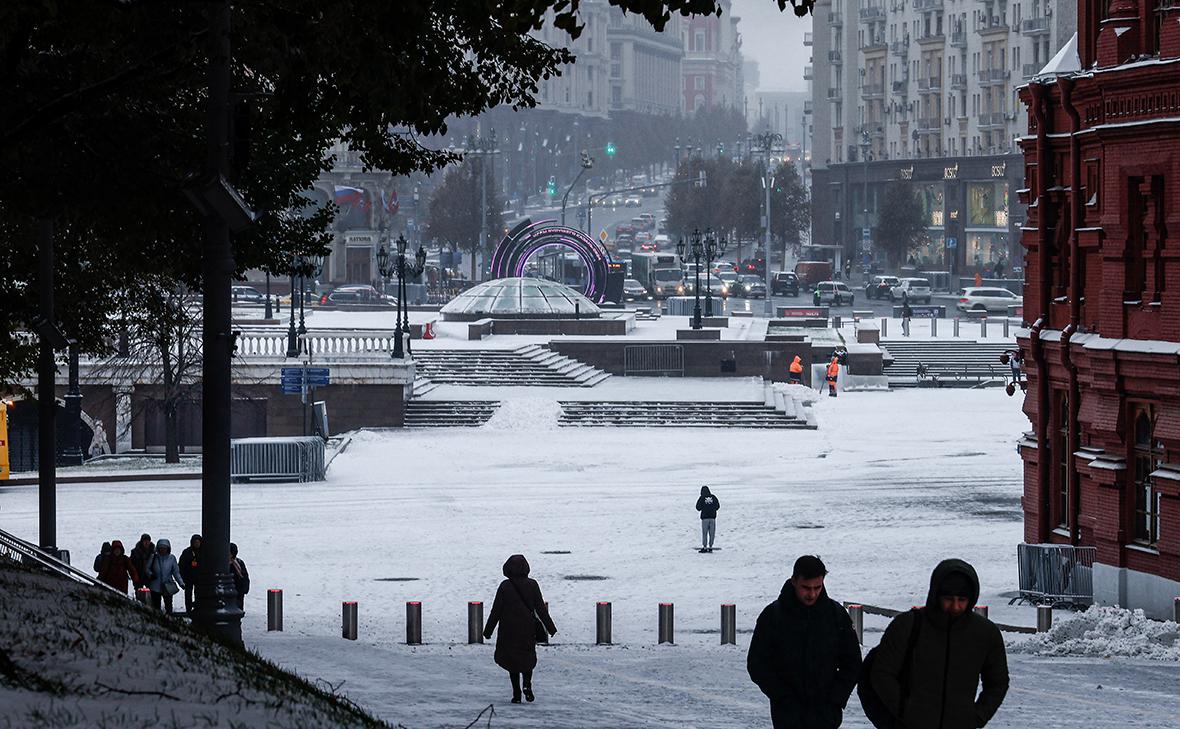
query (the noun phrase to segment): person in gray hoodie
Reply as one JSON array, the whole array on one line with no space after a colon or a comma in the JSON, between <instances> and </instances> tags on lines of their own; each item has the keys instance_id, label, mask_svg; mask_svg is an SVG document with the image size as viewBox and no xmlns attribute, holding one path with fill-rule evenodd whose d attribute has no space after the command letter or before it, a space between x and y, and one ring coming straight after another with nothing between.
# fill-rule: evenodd
<instances>
[{"instance_id":1,"label":"person in gray hoodie","mask_svg":"<svg viewBox=\"0 0 1180 729\"><path fill-rule=\"evenodd\" d=\"M172 555L170 541L166 539L159 539L157 543L156 552L148 559L145 585L151 591L152 607L159 610L162 602L167 613L171 614L173 610L173 595L184 587L185 583L181 575L176 557ZM169 592L170 587L175 588Z\"/></svg>"}]
</instances>

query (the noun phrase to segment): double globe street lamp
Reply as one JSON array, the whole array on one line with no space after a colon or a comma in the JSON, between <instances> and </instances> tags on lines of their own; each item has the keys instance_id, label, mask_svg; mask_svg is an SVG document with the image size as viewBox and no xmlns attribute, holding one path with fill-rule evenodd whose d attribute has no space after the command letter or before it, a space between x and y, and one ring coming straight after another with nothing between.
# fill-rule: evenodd
<instances>
[{"instance_id":1,"label":"double globe street lamp","mask_svg":"<svg viewBox=\"0 0 1180 729\"><path fill-rule=\"evenodd\" d=\"M299 356L303 349L303 342L298 336L306 334L307 330L305 324L304 303L307 289L307 280L309 276L314 282L321 276L325 259L323 256L293 256L290 272L290 286L291 294L288 339L287 358L293 358ZM299 280L298 290L299 306L299 323L297 329L295 323L296 281L297 275Z\"/></svg>"},{"instance_id":2,"label":"double globe street lamp","mask_svg":"<svg viewBox=\"0 0 1180 729\"><path fill-rule=\"evenodd\" d=\"M693 262L695 279L694 288L694 312L692 322L692 329L702 329L700 298L700 278L701 262L704 258L706 273L706 294L705 317L713 317L711 282L711 265L725 253L727 243L724 237L719 238L708 228L703 235L698 228L694 230L687 245L682 237L676 247L677 254L683 265L688 263L687 253Z\"/></svg>"},{"instance_id":3,"label":"double globe street lamp","mask_svg":"<svg viewBox=\"0 0 1180 729\"><path fill-rule=\"evenodd\" d=\"M403 351L402 333L409 334L410 330L408 318L408 304L406 300L406 278L417 278L425 269L427 255L425 249L420 245L413 261L407 261L406 253L408 245L404 237L400 234L396 242L396 254L392 255L383 243L377 254L378 271L383 278L397 277L395 328L395 339L391 358L401 359L407 354L411 354L409 340L406 341Z\"/></svg>"}]
</instances>

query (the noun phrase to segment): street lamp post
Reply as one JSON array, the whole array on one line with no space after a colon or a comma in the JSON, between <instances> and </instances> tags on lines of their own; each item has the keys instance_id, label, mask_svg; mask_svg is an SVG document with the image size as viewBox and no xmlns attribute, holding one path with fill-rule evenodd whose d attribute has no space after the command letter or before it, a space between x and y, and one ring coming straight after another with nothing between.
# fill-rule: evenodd
<instances>
[{"instance_id":1,"label":"street lamp post","mask_svg":"<svg viewBox=\"0 0 1180 729\"><path fill-rule=\"evenodd\" d=\"M401 286L402 305L399 307L402 313L403 321L403 330L406 336L406 353L412 357L411 344L412 338L408 316L408 300L407 279L415 279L424 271L426 262L427 254L424 248L420 244L413 263L407 262L405 253L408 244L403 237L399 236L398 244L399 279Z\"/></svg>"},{"instance_id":2,"label":"street lamp post","mask_svg":"<svg viewBox=\"0 0 1180 729\"><path fill-rule=\"evenodd\" d=\"M377 254L378 271L385 281L397 274L397 255L391 256L383 242ZM391 353L391 359L402 359L404 355L402 340L401 311L400 294L394 298L396 304L395 317L395 324L393 349Z\"/></svg>"},{"instance_id":3,"label":"street lamp post","mask_svg":"<svg viewBox=\"0 0 1180 729\"><path fill-rule=\"evenodd\" d=\"M862 129L862 139L861 143L863 172L863 209L861 249L862 277L867 283L867 260L871 246L871 233L869 223L868 174L868 159L870 144L870 137L867 129Z\"/></svg>"},{"instance_id":4,"label":"street lamp post","mask_svg":"<svg viewBox=\"0 0 1180 729\"><path fill-rule=\"evenodd\" d=\"M427 255L425 250L420 244L413 263L408 263L405 254L408 245L403 235L398 236L396 253L391 254L383 243L377 254L379 273L385 278L397 276L395 323L395 340L391 357L395 359L402 359L407 353L413 356L407 341L403 348L402 333L409 334L410 330L408 318L408 303L406 299L406 277L414 278L421 274L425 268Z\"/></svg>"},{"instance_id":5,"label":"street lamp post","mask_svg":"<svg viewBox=\"0 0 1180 729\"><path fill-rule=\"evenodd\" d=\"M295 290L296 258L292 255L290 271L290 297L289 310L290 314L288 332L288 344L286 354L287 358L293 358L298 356L300 350L295 323Z\"/></svg>"},{"instance_id":6,"label":"street lamp post","mask_svg":"<svg viewBox=\"0 0 1180 729\"><path fill-rule=\"evenodd\" d=\"M769 318L773 312L773 302L771 294L770 265L771 223L771 189L774 184L774 179L771 173L771 153L777 144L781 143L783 139L782 134L766 131L756 136L755 141L764 157L765 163L763 179L763 184L765 192L764 223L765 230L764 239L764 274L766 290L764 297L764 313Z\"/></svg>"},{"instance_id":7,"label":"street lamp post","mask_svg":"<svg viewBox=\"0 0 1180 729\"><path fill-rule=\"evenodd\" d=\"M82 465L84 458L80 441L82 401L79 384L79 362L78 345L71 341L68 353L68 389L65 399L65 412L67 427L66 437L60 460L63 465Z\"/></svg>"},{"instance_id":8,"label":"street lamp post","mask_svg":"<svg viewBox=\"0 0 1180 729\"><path fill-rule=\"evenodd\" d=\"M713 262L726 252L727 242L724 236L719 238L711 233L705 238L704 253L706 264L706 299L705 316L710 318L714 316L712 303L711 280L711 270Z\"/></svg>"},{"instance_id":9,"label":"street lamp post","mask_svg":"<svg viewBox=\"0 0 1180 729\"><path fill-rule=\"evenodd\" d=\"M676 251L679 258L683 264L687 263L686 252L690 253L694 264L695 277L694 292L694 310L691 325L691 329L698 330L702 328L702 324L700 300L700 264L703 253L702 235L699 229L694 229L687 251L685 242L682 237L677 244ZM708 231L705 236L712 237L712 232Z\"/></svg>"}]
</instances>

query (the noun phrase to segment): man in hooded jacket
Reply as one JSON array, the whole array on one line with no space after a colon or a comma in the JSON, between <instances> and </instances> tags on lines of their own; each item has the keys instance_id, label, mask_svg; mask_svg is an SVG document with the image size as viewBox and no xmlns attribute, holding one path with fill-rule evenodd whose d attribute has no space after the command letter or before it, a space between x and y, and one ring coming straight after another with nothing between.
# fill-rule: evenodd
<instances>
[{"instance_id":1,"label":"man in hooded jacket","mask_svg":"<svg viewBox=\"0 0 1180 729\"><path fill-rule=\"evenodd\" d=\"M139 574L131 559L124 552L124 546L120 540L112 540L111 545L111 550L104 560L98 575L98 580L117 590L128 593L128 578L137 583L140 579Z\"/></svg>"},{"instance_id":2,"label":"man in hooded jacket","mask_svg":"<svg viewBox=\"0 0 1180 729\"><path fill-rule=\"evenodd\" d=\"M149 534L144 533L132 549L129 557L133 566L134 566L139 578L134 581L134 585L137 589L144 586L147 580L148 564L155 552L155 546Z\"/></svg>"},{"instance_id":3,"label":"man in hooded jacket","mask_svg":"<svg viewBox=\"0 0 1180 729\"><path fill-rule=\"evenodd\" d=\"M770 700L772 721L775 729L834 729L842 724L843 710L857 682L861 661L859 644L847 611L828 596L823 584L827 569L817 556L805 555L796 561L792 576L783 586L779 598L767 606L758 617L747 657L747 668L751 679Z\"/></svg>"},{"instance_id":4,"label":"man in hooded jacket","mask_svg":"<svg viewBox=\"0 0 1180 729\"><path fill-rule=\"evenodd\" d=\"M923 609L902 613L890 623L877 649L871 675L872 686L888 710L907 729L977 729L986 725L998 710L1008 690L1009 680L1004 642L999 630L992 622L973 611L979 596L979 580L974 568L964 560L948 559L940 563L932 573L926 605ZM902 690L905 657L916 619L922 621L909 665L908 692L903 701Z\"/></svg>"},{"instance_id":5,"label":"man in hooded jacket","mask_svg":"<svg viewBox=\"0 0 1180 729\"><path fill-rule=\"evenodd\" d=\"M186 613L192 614L193 610L193 595L199 569L200 554L203 542L203 538L198 534L193 534L190 539L190 546L182 551L179 560L179 568L184 586L185 607Z\"/></svg>"},{"instance_id":6,"label":"man in hooded jacket","mask_svg":"<svg viewBox=\"0 0 1180 729\"><path fill-rule=\"evenodd\" d=\"M702 486L700 495L696 504L696 509L700 514L702 534L702 546L699 551L703 553L712 552L716 526L716 515L720 507L718 498L712 494L708 486Z\"/></svg>"},{"instance_id":7,"label":"man in hooded jacket","mask_svg":"<svg viewBox=\"0 0 1180 729\"><path fill-rule=\"evenodd\" d=\"M789 377L788 382L791 384L802 384L803 367L801 357L796 355L789 366Z\"/></svg>"}]
</instances>

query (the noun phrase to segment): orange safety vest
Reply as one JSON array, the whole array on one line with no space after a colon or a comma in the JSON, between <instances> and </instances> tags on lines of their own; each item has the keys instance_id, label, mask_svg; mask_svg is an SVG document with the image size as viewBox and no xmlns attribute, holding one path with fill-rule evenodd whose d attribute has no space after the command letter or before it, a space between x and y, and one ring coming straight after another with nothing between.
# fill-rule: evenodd
<instances>
[{"instance_id":1,"label":"orange safety vest","mask_svg":"<svg viewBox=\"0 0 1180 729\"><path fill-rule=\"evenodd\" d=\"M828 366L827 371L827 375L830 377L837 377L839 372L839 362L837 358L833 358L833 359Z\"/></svg>"},{"instance_id":2,"label":"orange safety vest","mask_svg":"<svg viewBox=\"0 0 1180 729\"><path fill-rule=\"evenodd\" d=\"M790 365L789 369L791 373L797 374L801 374L803 371L803 367L801 363L800 357L796 356Z\"/></svg>"}]
</instances>

